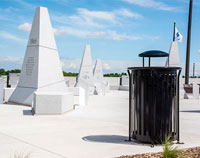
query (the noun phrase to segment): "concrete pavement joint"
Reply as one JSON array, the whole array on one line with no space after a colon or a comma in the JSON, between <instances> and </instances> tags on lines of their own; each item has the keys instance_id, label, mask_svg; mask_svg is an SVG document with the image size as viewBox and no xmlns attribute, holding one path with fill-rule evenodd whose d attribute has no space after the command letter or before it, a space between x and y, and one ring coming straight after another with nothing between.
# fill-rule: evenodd
<instances>
[{"instance_id":1,"label":"concrete pavement joint","mask_svg":"<svg viewBox=\"0 0 200 158\"><path fill-rule=\"evenodd\" d=\"M42 150L50 153L63 158L69 158L64 156L49 150L38 146L25 141L19 139L12 136L10 136L4 133L0 132L1 135L8 137L21 142L34 147L38 148Z\"/></svg>"}]
</instances>

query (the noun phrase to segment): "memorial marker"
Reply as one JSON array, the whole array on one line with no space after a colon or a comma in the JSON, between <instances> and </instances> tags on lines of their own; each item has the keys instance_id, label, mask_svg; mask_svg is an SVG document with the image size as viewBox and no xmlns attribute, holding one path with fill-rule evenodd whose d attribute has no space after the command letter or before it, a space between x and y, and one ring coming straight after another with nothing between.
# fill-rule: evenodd
<instances>
[{"instance_id":1,"label":"memorial marker","mask_svg":"<svg viewBox=\"0 0 200 158\"><path fill-rule=\"evenodd\" d=\"M103 77L103 73L102 69L101 60L99 59L97 60L96 61L93 73L95 83L96 82L103 83L104 81Z\"/></svg>"},{"instance_id":2,"label":"memorial marker","mask_svg":"<svg viewBox=\"0 0 200 158\"><path fill-rule=\"evenodd\" d=\"M28 105L32 105L33 98L33 94L36 90L39 91L66 91L66 86L62 71L55 40L54 35L49 16L47 8L43 7L37 7L36 10L28 42L21 72L18 84L15 90L9 99L10 102L14 102Z\"/></svg>"},{"instance_id":3,"label":"memorial marker","mask_svg":"<svg viewBox=\"0 0 200 158\"><path fill-rule=\"evenodd\" d=\"M93 85L94 80L93 75L93 69L91 56L91 52L90 45L86 45L83 56L82 61L80 66L80 70L78 76L77 81L75 86L77 87L81 87L84 85L82 84Z\"/></svg>"},{"instance_id":4,"label":"memorial marker","mask_svg":"<svg viewBox=\"0 0 200 158\"><path fill-rule=\"evenodd\" d=\"M98 59L97 61L96 59L96 61L93 73L94 79L95 93L93 94L97 95L102 93L105 94L105 85L104 81L102 67L101 62L102 61Z\"/></svg>"},{"instance_id":5,"label":"memorial marker","mask_svg":"<svg viewBox=\"0 0 200 158\"><path fill-rule=\"evenodd\" d=\"M84 89L84 93L80 93L82 94L81 96L79 97L84 97L82 96L83 94L84 96L85 99L81 99L85 101L86 102L82 104L85 105L89 104L88 103L88 98L90 93L91 87L93 88L94 85L93 70L91 55L90 45L86 45L83 56L80 67L79 73L76 84L75 83L75 87L80 87ZM93 89L92 88L92 93L93 93Z\"/></svg>"},{"instance_id":6,"label":"memorial marker","mask_svg":"<svg viewBox=\"0 0 200 158\"><path fill-rule=\"evenodd\" d=\"M171 45L169 53L169 65L170 67L174 67L178 66L179 68L180 64L180 59L179 54L178 45L177 41L173 41L171 44Z\"/></svg>"}]
</instances>

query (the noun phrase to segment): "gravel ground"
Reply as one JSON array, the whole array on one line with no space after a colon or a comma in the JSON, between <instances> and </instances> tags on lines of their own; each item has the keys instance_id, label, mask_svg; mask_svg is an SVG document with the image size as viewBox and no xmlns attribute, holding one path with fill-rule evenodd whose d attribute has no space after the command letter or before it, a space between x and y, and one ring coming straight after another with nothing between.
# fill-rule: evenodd
<instances>
[{"instance_id":1,"label":"gravel ground","mask_svg":"<svg viewBox=\"0 0 200 158\"><path fill-rule=\"evenodd\" d=\"M194 147L196 148L191 148L183 150L180 150L183 152L184 158L200 158L200 147ZM163 158L163 156L161 152L157 153L149 153L143 154L131 155L121 156L118 158Z\"/></svg>"}]
</instances>

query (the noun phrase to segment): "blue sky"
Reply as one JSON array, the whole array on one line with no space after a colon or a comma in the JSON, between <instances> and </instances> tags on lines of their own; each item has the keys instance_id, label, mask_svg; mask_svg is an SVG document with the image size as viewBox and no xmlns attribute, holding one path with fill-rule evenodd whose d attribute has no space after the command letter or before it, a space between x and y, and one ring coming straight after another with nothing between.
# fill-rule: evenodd
<instances>
[{"instance_id":1,"label":"blue sky","mask_svg":"<svg viewBox=\"0 0 200 158\"><path fill-rule=\"evenodd\" d=\"M179 44L180 57L182 65L185 65L186 44L187 34L188 12L189 0L101 0L42 0L38 1L30 0L0 0L0 67L6 69L21 68L22 63L36 6L43 6L48 8L53 28L54 28L55 37L59 54L64 71L69 71L78 72L79 67L85 45L90 43L93 60L100 59L102 60L104 72L119 72L126 71L127 66L137 66L141 64L141 60L137 55L142 52L151 49L159 49L168 52L172 41L173 31L173 22L176 21L178 29L183 36L183 42ZM199 43L200 39L200 22L199 18L200 12L200 3L196 0L194 0L193 9L192 35L191 52L191 63L195 62L197 66L196 72L200 74L200 47Z\"/></svg>"}]
</instances>

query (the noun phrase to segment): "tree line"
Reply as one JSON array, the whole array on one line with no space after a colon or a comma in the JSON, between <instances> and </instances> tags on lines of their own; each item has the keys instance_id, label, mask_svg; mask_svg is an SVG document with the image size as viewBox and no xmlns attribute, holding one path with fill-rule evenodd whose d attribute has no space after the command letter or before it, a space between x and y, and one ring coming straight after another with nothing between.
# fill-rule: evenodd
<instances>
[{"instance_id":1,"label":"tree line","mask_svg":"<svg viewBox=\"0 0 200 158\"><path fill-rule=\"evenodd\" d=\"M10 73L20 73L22 71L18 69L17 69L5 71L4 69L0 69L0 76L4 75L8 75Z\"/></svg>"},{"instance_id":2,"label":"tree line","mask_svg":"<svg viewBox=\"0 0 200 158\"><path fill-rule=\"evenodd\" d=\"M0 69L0 76L7 75L10 73L19 73L22 71L20 69L8 70L7 71L3 69ZM127 73L123 72L121 73L110 73L104 74L104 77L119 77L123 75L127 75ZM63 71L63 75L65 76L69 76L74 77L78 76L78 73L68 72Z\"/></svg>"}]
</instances>

